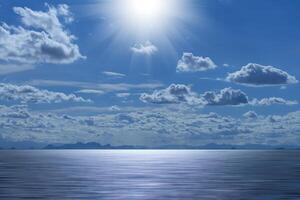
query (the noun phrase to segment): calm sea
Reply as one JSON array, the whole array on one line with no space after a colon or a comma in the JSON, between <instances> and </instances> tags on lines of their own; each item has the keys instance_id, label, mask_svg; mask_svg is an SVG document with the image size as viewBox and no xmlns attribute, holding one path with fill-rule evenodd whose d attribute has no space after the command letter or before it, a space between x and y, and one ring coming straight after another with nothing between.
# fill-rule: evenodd
<instances>
[{"instance_id":1,"label":"calm sea","mask_svg":"<svg viewBox=\"0 0 300 200\"><path fill-rule=\"evenodd\" d=\"M163 200L167 199L174 200L181 199L208 200L212 199L221 200L255 200L300 199L300 151L240 151L236 150L228 151L176 150L46 150L36 151L0 151L0 199L53 199L57 200L64 199L137 200Z\"/></svg>"}]
</instances>

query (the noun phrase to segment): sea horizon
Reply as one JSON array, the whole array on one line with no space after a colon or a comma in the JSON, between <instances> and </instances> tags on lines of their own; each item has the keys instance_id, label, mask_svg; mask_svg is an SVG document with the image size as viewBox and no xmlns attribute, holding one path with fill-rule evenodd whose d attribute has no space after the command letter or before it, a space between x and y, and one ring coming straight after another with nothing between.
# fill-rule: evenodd
<instances>
[{"instance_id":1,"label":"sea horizon","mask_svg":"<svg viewBox=\"0 0 300 200\"><path fill-rule=\"evenodd\" d=\"M170 200L300 200L300 0L53 0L0 0L0 200Z\"/></svg>"}]
</instances>

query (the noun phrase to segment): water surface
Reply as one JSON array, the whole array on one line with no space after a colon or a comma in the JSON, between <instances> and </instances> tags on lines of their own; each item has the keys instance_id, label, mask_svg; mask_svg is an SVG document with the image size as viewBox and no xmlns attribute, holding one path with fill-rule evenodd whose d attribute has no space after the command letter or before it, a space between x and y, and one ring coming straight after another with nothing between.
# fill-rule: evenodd
<instances>
[{"instance_id":1,"label":"water surface","mask_svg":"<svg viewBox=\"0 0 300 200\"><path fill-rule=\"evenodd\" d=\"M266 200L289 199L300 200L300 151L213 151L191 150L49 150L33 151L0 151L0 199L86 199L121 200L138 200L142 199L151 200L163 200L168 199L172 200L187 199L205 200L215 199L220 200L251 199Z\"/></svg>"}]
</instances>

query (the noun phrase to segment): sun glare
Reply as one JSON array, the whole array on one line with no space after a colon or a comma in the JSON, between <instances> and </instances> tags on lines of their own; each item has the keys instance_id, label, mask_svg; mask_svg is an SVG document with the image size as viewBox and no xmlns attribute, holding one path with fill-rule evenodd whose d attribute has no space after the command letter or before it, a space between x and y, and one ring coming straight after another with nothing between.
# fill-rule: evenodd
<instances>
[{"instance_id":1,"label":"sun glare","mask_svg":"<svg viewBox=\"0 0 300 200\"><path fill-rule=\"evenodd\" d=\"M125 20L125 24L130 26L132 28L141 28L145 29L150 28L157 28L157 27L162 25L168 18L172 8L171 7L170 0L123 0L121 4L119 4L119 12L118 10L119 15L121 14L122 21L123 20Z\"/></svg>"},{"instance_id":2,"label":"sun glare","mask_svg":"<svg viewBox=\"0 0 300 200\"><path fill-rule=\"evenodd\" d=\"M129 13L130 15L130 12L133 17L137 17L137 19L146 20L151 20L157 17L161 16L161 15L164 11L165 10L163 0L128 0L128 7Z\"/></svg>"}]
</instances>

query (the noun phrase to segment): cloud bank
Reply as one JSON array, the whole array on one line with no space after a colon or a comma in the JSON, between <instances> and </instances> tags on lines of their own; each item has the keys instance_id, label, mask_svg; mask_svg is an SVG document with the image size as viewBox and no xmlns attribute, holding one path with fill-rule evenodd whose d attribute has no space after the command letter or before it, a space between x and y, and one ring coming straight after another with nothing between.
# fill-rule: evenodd
<instances>
[{"instance_id":1,"label":"cloud bank","mask_svg":"<svg viewBox=\"0 0 300 200\"><path fill-rule=\"evenodd\" d=\"M18 86L18 85L0 83L0 99L6 101L18 101L24 103L50 103L71 102L83 102L88 103L86 102L91 102L90 100L79 97L73 94L67 94L59 92L53 92L46 90L41 90L35 87L34 87L27 85Z\"/></svg>"},{"instance_id":2,"label":"cloud bank","mask_svg":"<svg viewBox=\"0 0 300 200\"><path fill-rule=\"evenodd\" d=\"M225 88L219 91L208 91L202 94L198 94L192 91L190 87L185 85L179 84L172 84L168 87L160 90L156 90L151 94L144 93L140 95L140 100L146 103L161 104L167 104L186 103L192 105L218 106L233 105L231 106L240 105L247 105L245 104L254 105L266 105L264 106L276 104L289 105L297 104L297 101L291 101L276 97L266 98L259 100L256 99L250 100L246 93L240 90L236 89L229 88Z\"/></svg>"},{"instance_id":3,"label":"cloud bank","mask_svg":"<svg viewBox=\"0 0 300 200\"><path fill-rule=\"evenodd\" d=\"M60 115L52 113L32 112L27 107L21 106L16 106L10 107L4 106L0 106L0 136L8 140L17 141L28 141L48 143L62 143L89 142L91 141L103 144L122 145L144 145L148 146L169 145L202 145L214 143L217 144L233 144L237 145L258 144L279 145L284 144L293 145L291 144L299 145L300 137L300 111L294 112L283 115L276 115L264 116L252 113L248 113L246 118L235 118L228 116L224 116L213 113L199 113L194 110L170 109L159 108L125 109L111 111L91 116L78 116ZM60 138L64 138L63 142Z\"/></svg>"}]
</instances>

